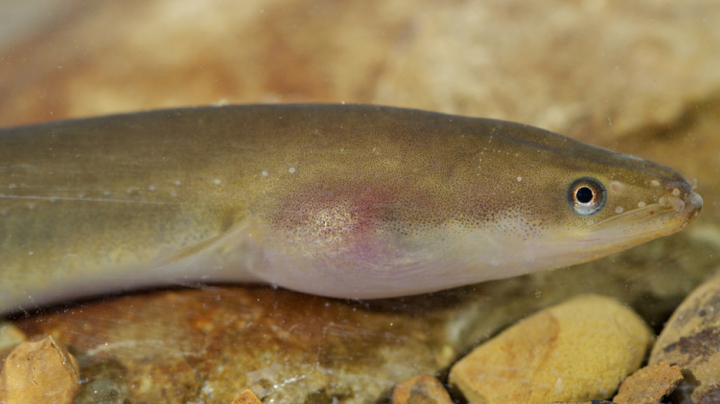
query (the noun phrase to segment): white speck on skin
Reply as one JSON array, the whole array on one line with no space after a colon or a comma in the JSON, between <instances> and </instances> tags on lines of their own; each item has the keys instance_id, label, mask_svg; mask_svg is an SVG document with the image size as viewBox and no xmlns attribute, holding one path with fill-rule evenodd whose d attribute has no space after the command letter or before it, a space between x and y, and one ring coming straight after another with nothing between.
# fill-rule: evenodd
<instances>
[{"instance_id":1,"label":"white speck on skin","mask_svg":"<svg viewBox=\"0 0 720 404\"><path fill-rule=\"evenodd\" d=\"M262 171L261 175L264 177L267 177L268 176L268 172L266 171Z\"/></svg>"},{"instance_id":2,"label":"white speck on skin","mask_svg":"<svg viewBox=\"0 0 720 404\"><path fill-rule=\"evenodd\" d=\"M153 185L150 185L148 188L149 191L155 191L156 189L157 188Z\"/></svg>"},{"instance_id":3,"label":"white speck on skin","mask_svg":"<svg viewBox=\"0 0 720 404\"><path fill-rule=\"evenodd\" d=\"M521 177L517 177L517 181L520 182L522 181L522 178Z\"/></svg>"},{"instance_id":4,"label":"white speck on skin","mask_svg":"<svg viewBox=\"0 0 720 404\"><path fill-rule=\"evenodd\" d=\"M220 179L216 179L212 182L214 182L214 184L219 185L221 184L221 180Z\"/></svg>"},{"instance_id":5,"label":"white speck on skin","mask_svg":"<svg viewBox=\"0 0 720 404\"><path fill-rule=\"evenodd\" d=\"M181 185L181 182L178 180L176 180L174 184L177 186Z\"/></svg>"},{"instance_id":6,"label":"white speck on skin","mask_svg":"<svg viewBox=\"0 0 720 404\"><path fill-rule=\"evenodd\" d=\"M645 202L642 202L642 201L638 203L638 207L641 208L645 207L646 206Z\"/></svg>"},{"instance_id":7,"label":"white speck on skin","mask_svg":"<svg viewBox=\"0 0 720 404\"><path fill-rule=\"evenodd\" d=\"M28 203L27 206L29 210L33 210L35 208L35 204L33 203Z\"/></svg>"},{"instance_id":8,"label":"white speck on skin","mask_svg":"<svg viewBox=\"0 0 720 404\"><path fill-rule=\"evenodd\" d=\"M624 209L621 207L617 207L615 210L618 214L623 212Z\"/></svg>"},{"instance_id":9,"label":"white speck on skin","mask_svg":"<svg viewBox=\"0 0 720 404\"><path fill-rule=\"evenodd\" d=\"M676 197L680 195L681 191L677 188L674 188L672 192L672 195L676 196Z\"/></svg>"},{"instance_id":10,"label":"white speck on skin","mask_svg":"<svg viewBox=\"0 0 720 404\"><path fill-rule=\"evenodd\" d=\"M654 186L659 186L660 184L657 180L653 180L652 182L651 180L651 184Z\"/></svg>"},{"instance_id":11,"label":"white speck on skin","mask_svg":"<svg viewBox=\"0 0 720 404\"><path fill-rule=\"evenodd\" d=\"M103 192L103 195L106 196L110 196L111 194L111 192L106 190L106 191Z\"/></svg>"},{"instance_id":12,"label":"white speck on skin","mask_svg":"<svg viewBox=\"0 0 720 404\"><path fill-rule=\"evenodd\" d=\"M289 172L292 173L290 174L295 173L295 171L296 171L294 167L290 167L289 170Z\"/></svg>"},{"instance_id":13,"label":"white speck on skin","mask_svg":"<svg viewBox=\"0 0 720 404\"><path fill-rule=\"evenodd\" d=\"M11 184L7 187L10 189L12 189L16 188L16 184Z\"/></svg>"},{"instance_id":14,"label":"white speck on skin","mask_svg":"<svg viewBox=\"0 0 720 404\"><path fill-rule=\"evenodd\" d=\"M29 251L29 255L33 255L33 251Z\"/></svg>"},{"instance_id":15,"label":"white speck on skin","mask_svg":"<svg viewBox=\"0 0 720 404\"><path fill-rule=\"evenodd\" d=\"M610 185L610 187L613 192L618 193L622 190L623 186L620 182L616 181L612 181Z\"/></svg>"}]
</instances>

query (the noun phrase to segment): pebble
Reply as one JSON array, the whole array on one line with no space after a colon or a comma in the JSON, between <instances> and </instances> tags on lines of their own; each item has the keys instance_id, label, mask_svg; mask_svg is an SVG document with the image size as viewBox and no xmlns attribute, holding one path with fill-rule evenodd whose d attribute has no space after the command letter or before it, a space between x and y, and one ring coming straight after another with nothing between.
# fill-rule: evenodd
<instances>
[{"instance_id":1,"label":"pebble","mask_svg":"<svg viewBox=\"0 0 720 404\"><path fill-rule=\"evenodd\" d=\"M73 404L80 386L79 377L79 367L75 358L56 342L51 335L38 342L24 342L14 349L6 359L0 379L0 402L7 404Z\"/></svg>"},{"instance_id":2,"label":"pebble","mask_svg":"<svg viewBox=\"0 0 720 404\"><path fill-rule=\"evenodd\" d=\"M706 403L720 403L720 275L716 275L693 291L680 305L673 314L658 338L650 356L649 363L669 362L678 366L684 377L670 397L673 404Z\"/></svg>"},{"instance_id":3,"label":"pebble","mask_svg":"<svg viewBox=\"0 0 720 404\"><path fill-rule=\"evenodd\" d=\"M233 400L232 404L263 404L251 390L244 390L239 396Z\"/></svg>"},{"instance_id":4,"label":"pebble","mask_svg":"<svg viewBox=\"0 0 720 404\"><path fill-rule=\"evenodd\" d=\"M0 322L0 350L7 348L13 347L21 343L26 341L26 337L24 333L17 327L11 323L7 322Z\"/></svg>"},{"instance_id":5,"label":"pebble","mask_svg":"<svg viewBox=\"0 0 720 404\"><path fill-rule=\"evenodd\" d=\"M477 348L453 367L450 373L450 383L458 387L469 402L491 404L544 404L555 401L581 401L610 398L622 380L639 367L653 337L651 330L637 314L612 299L596 295L582 295L555 306L541 311L516 324Z\"/></svg>"},{"instance_id":6,"label":"pebble","mask_svg":"<svg viewBox=\"0 0 720 404\"><path fill-rule=\"evenodd\" d=\"M679 367L663 362L659 362L643 368L635 372L621 384L618 394L613 398L613 402L620 404L655 404L661 402L663 398L672 393L683 378Z\"/></svg>"},{"instance_id":7,"label":"pebble","mask_svg":"<svg viewBox=\"0 0 720 404\"><path fill-rule=\"evenodd\" d=\"M435 377L425 374L410 378L412 379L399 383L395 388L393 394L393 404L452 404L452 401L448 393L440 382Z\"/></svg>"},{"instance_id":8,"label":"pebble","mask_svg":"<svg viewBox=\"0 0 720 404\"><path fill-rule=\"evenodd\" d=\"M572 401L568 401L554 402L550 404L616 404L612 402L605 400L593 400L589 401L580 402Z\"/></svg>"}]
</instances>

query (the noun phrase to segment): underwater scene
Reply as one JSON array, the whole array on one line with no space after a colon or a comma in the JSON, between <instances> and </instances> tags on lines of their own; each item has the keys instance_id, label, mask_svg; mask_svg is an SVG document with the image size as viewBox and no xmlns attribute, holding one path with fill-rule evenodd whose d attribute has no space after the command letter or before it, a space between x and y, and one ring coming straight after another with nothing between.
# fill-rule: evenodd
<instances>
[{"instance_id":1,"label":"underwater scene","mask_svg":"<svg viewBox=\"0 0 720 404\"><path fill-rule=\"evenodd\" d=\"M0 403L387 404L720 403L720 71L720 2L671 2L447 0L270 0L222 1L0 0Z\"/></svg>"}]
</instances>

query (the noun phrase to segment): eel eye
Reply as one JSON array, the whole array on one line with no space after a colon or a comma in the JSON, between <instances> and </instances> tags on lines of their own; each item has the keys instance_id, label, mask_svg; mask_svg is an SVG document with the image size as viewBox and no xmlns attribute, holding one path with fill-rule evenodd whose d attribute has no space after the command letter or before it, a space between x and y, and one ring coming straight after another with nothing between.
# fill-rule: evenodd
<instances>
[{"instance_id":1,"label":"eel eye","mask_svg":"<svg viewBox=\"0 0 720 404\"><path fill-rule=\"evenodd\" d=\"M568 190L568 202L575 212L583 216L590 216L600 211L605 206L606 200L606 190L602 183L597 179L590 177L583 177L574 181L570 186Z\"/></svg>"}]
</instances>

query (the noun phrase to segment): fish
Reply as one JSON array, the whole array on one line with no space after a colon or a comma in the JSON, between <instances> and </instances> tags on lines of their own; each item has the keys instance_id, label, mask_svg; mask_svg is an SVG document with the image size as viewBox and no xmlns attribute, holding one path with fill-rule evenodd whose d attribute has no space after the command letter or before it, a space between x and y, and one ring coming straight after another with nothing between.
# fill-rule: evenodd
<instances>
[{"instance_id":1,"label":"fish","mask_svg":"<svg viewBox=\"0 0 720 404\"><path fill-rule=\"evenodd\" d=\"M699 216L703 199L694 191L695 183L670 168L524 124L400 108L357 104L283 104L192 107L71 120L0 129L0 313L139 288L200 283L265 283L305 293L337 298L371 299L413 295L583 263L679 231Z\"/></svg>"}]
</instances>

